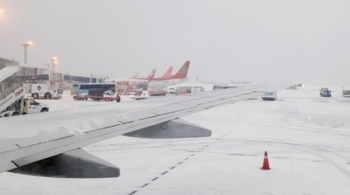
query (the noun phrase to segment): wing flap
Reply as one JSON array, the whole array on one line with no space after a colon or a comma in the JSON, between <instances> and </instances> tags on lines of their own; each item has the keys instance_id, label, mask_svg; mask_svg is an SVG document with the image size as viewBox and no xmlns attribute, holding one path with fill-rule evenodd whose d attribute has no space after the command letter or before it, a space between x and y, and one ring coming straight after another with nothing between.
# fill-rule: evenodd
<instances>
[{"instance_id":1,"label":"wing flap","mask_svg":"<svg viewBox=\"0 0 350 195\"><path fill-rule=\"evenodd\" d=\"M208 129L189 122L185 121L181 119L174 119L176 120L169 121L159 124L155 125L135 131L125 134L124 135L124 136L141 138L164 139L173 138L187 138L206 137L210 137L212 132Z\"/></svg>"},{"instance_id":2,"label":"wing flap","mask_svg":"<svg viewBox=\"0 0 350 195\"><path fill-rule=\"evenodd\" d=\"M78 178L100 178L119 177L120 173L120 169L116 166L104 160L92 155L81 149L77 149L72 151L71 151L35 162L13 169L11 172L23 174L32 175L51 177ZM16 160L14 163L19 165L22 163Z\"/></svg>"}]
</instances>

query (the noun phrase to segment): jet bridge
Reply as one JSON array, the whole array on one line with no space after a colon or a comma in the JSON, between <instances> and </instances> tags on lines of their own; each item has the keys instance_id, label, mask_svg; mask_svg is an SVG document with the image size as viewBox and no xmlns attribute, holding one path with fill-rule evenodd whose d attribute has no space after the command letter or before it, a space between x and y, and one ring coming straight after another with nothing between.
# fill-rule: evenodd
<instances>
[{"instance_id":1,"label":"jet bridge","mask_svg":"<svg viewBox=\"0 0 350 195\"><path fill-rule=\"evenodd\" d=\"M0 58L0 68L2 67L4 68L0 69L0 82L4 81L4 80L20 70L22 68L34 68L49 69L49 65L42 65L32 64L22 63L14 61L8 60L9 59Z\"/></svg>"}]
</instances>

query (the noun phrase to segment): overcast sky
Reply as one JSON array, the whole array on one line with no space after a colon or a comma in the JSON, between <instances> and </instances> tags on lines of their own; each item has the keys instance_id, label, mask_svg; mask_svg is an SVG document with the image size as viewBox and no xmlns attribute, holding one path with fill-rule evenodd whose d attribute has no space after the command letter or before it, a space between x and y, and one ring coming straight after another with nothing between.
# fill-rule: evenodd
<instances>
[{"instance_id":1,"label":"overcast sky","mask_svg":"<svg viewBox=\"0 0 350 195\"><path fill-rule=\"evenodd\" d=\"M49 64L53 55L58 58L59 70L65 73L85 75L102 75L113 77L130 78L136 71L141 76L147 76L153 68L157 69L156 76L162 76L169 66L174 66L175 73L187 59L191 61L189 76L193 78L198 75L201 79L219 81L289 82L350 84L350 1L324 0L184 0L104 0L98 1L76 0L0 0L0 57L23 62L24 54L21 42L31 41L35 44L28 48L28 63Z\"/></svg>"}]
</instances>

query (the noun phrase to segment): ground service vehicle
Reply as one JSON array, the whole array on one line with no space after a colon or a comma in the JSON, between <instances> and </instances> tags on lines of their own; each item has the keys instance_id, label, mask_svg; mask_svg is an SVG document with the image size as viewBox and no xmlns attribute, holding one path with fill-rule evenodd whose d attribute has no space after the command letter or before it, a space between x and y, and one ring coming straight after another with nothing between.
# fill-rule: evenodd
<instances>
[{"instance_id":1,"label":"ground service vehicle","mask_svg":"<svg viewBox=\"0 0 350 195\"><path fill-rule=\"evenodd\" d=\"M116 100L117 95L114 92L110 91L106 91L99 89L90 89L89 91L88 98L93 100L96 101L104 100L107 101L112 101Z\"/></svg>"},{"instance_id":2,"label":"ground service vehicle","mask_svg":"<svg viewBox=\"0 0 350 195\"><path fill-rule=\"evenodd\" d=\"M62 96L63 90L59 89L50 89L48 85L47 84L37 83L31 83L29 84L24 84L24 88L26 89L26 93L28 93L32 95L30 96L34 98L32 99L58 99L62 98Z\"/></svg>"},{"instance_id":3,"label":"ground service vehicle","mask_svg":"<svg viewBox=\"0 0 350 195\"><path fill-rule=\"evenodd\" d=\"M175 94L178 95L183 94L194 93L199 92L203 92L204 90L204 88L200 86L180 86L178 87L177 88Z\"/></svg>"},{"instance_id":4,"label":"ground service vehicle","mask_svg":"<svg viewBox=\"0 0 350 195\"><path fill-rule=\"evenodd\" d=\"M176 88L175 87L172 87L168 88L168 93L171 94L175 94L176 90Z\"/></svg>"},{"instance_id":5,"label":"ground service vehicle","mask_svg":"<svg viewBox=\"0 0 350 195\"><path fill-rule=\"evenodd\" d=\"M16 100L14 103L9 106L4 110L0 112L0 119L1 117L5 117L16 116L26 114L31 114L38 113L47 112L49 111L49 107L47 104L43 103L36 102L35 100L26 98L23 98Z\"/></svg>"},{"instance_id":6,"label":"ground service vehicle","mask_svg":"<svg viewBox=\"0 0 350 195\"><path fill-rule=\"evenodd\" d=\"M163 86L149 86L148 88L148 92L149 96L165 96L167 93L167 91L165 87Z\"/></svg>"},{"instance_id":7,"label":"ground service vehicle","mask_svg":"<svg viewBox=\"0 0 350 195\"><path fill-rule=\"evenodd\" d=\"M74 94L73 97L74 100L88 100L88 94L84 93L80 93L78 94Z\"/></svg>"},{"instance_id":8,"label":"ground service vehicle","mask_svg":"<svg viewBox=\"0 0 350 195\"><path fill-rule=\"evenodd\" d=\"M105 91L113 91L111 92L115 93L116 86L115 84L99 83L88 83L86 84L74 84L73 87L73 94L84 93L89 94L89 91L92 90L100 90L104 92Z\"/></svg>"},{"instance_id":9,"label":"ground service vehicle","mask_svg":"<svg viewBox=\"0 0 350 195\"><path fill-rule=\"evenodd\" d=\"M327 88L321 88L320 91L320 96L323 97L331 97L331 91Z\"/></svg>"},{"instance_id":10,"label":"ground service vehicle","mask_svg":"<svg viewBox=\"0 0 350 195\"><path fill-rule=\"evenodd\" d=\"M265 101L275 101L277 98L277 92L268 92L264 94L261 98Z\"/></svg>"},{"instance_id":11,"label":"ground service vehicle","mask_svg":"<svg viewBox=\"0 0 350 195\"><path fill-rule=\"evenodd\" d=\"M350 89L344 89L344 85L342 88L342 96L345 97L350 97Z\"/></svg>"}]
</instances>

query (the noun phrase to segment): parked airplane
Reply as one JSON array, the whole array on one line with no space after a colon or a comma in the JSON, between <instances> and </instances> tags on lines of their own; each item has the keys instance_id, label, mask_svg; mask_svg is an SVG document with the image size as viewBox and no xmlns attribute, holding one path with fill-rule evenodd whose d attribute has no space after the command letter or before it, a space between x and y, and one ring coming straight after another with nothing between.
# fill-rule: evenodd
<instances>
[{"instance_id":1,"label":"parked airplane","mask_svg":"<svg viewBox=\"0 0 350 195\"><path fill-rule=\"evenodd\" d=\"M167 78L171 76L172 74L173 67L172 66L170 67L169 68L161 78Z\"/></svg>"},{"instance_id":2,"label":"parked airplane","mask_svg":"<svg viewBox=\"0 0 350 195\"><path fill-rule=\"evenodd\" d=\"M196 74L196 81L204 84L212 84L212 81L207 80L203 80L199 79L199 78Z\"/></svg>"},{"instance_id":3,"label":"parked airplane","mask_svg":"<svg viewBox=\"0 0 350 195\"><path fill-rule=\"evenodd\" d=\"M137 79L138 73L137 71L132 77L133 79Z\"/></svg>"},{"instance_id":4,"label":"parked airplane","mask_svg":"<svg viewBox=\"0 0 350 195\"><path fill-rule=\"evenodd\" d=\"M190 64L190 61L186 61L184 64L176 74L168 77L166 78L153 78L149 83L150 86L166 86L173 85L177 84L182 83L182 82L187 80L187 76Z\"/></svg>"},{"instance_id":5,"label":"parked airplane","mask_svg":"<svg viewBox=\"0 0 350 195\"><path fill-rule=\"evenodd\" d=\"M172 72L173 67L170 67L162 77L154 77L155 72L155 68L148 77L144 78L129 79L117 78L107 79L106 82L109 83L114 83L118 85L116 86L136 86L155 85L159 86L168 85L172 85L180 83L186 80L187 80L187 74L189 69L190 61L186 61L184 65L181 68L175 75L169 76ZM150 76L152 75L153 77Z\"/></svg>"},{"instance_id":6,"label":"parked airplane","mask_svg":"<svg viewBox=\"0 0 350 195\"><path fill-rule=\"evenodd\" d=\"M199 78L196 74L196 81L204 84L218 84L233 85L237 86L239 85L252 84L249 82L243 82L245 81L239 82L235 82L231 80L232 81L226 82L222 82L212 81L199 79Z\"/></svg>"},{"instance_id":7,"label":"parked airplane","mask_svg":"<svg viewBox=\"0 0 350 195\"><path fill-rule=\"evenodd\" d=\"M159 78L155 77L151 80L162 78L169 78L170 77L172 73L173 67L172 66L170 67L169 68L162 77L157 77ZM135 78L140 79L149 80L146 78L139 78L135 77Z\"/></svg>"},{"instance_id":8,"label":"parked airplane","mask_svg":"<svg viewBox=\"0 0 350 195\"><path fill-rule=\"evenodd\" d=\"M135 85L146 83L152 80L154 77L156 70L155 68L147 77L143 79L137 78L125 79L127 78L116 78L106 79L105 83L115 83L117 87L118 86L137 86Z\"/></svg>"},{"instance_id":9,"label":"parked airplane","mask_svg":"<svg viewBox=\"0 0 350 195\"><path fill-rule=\"evenodd\" d=\"M205 92L186 96L175 96L171 98L158 98L136 103L114 104L103 105L96 107L88 107L70 110L27 116L19 116L1 119L0 120L0 172L9 171L17 173L52 177L87 178L96 178L117 177L121 174L118 167L84 151L81 147L120 135L145 138L169 138L206 137L211 135L211 131L207 129L179 119L180 117L222 105L262 95L267 91L275 91L286 88L288 86L271 86L263 84L227 90Z\"/></svg>"},{"instance_id":10,"label":"parked airplane","mask_svg":"<svg viewBox=\"0 0 350 195\"><path fill-rule=\"evenodd\" d=\"M136 85L136 88L141 89L147 90L146 89L148 88L149 84L149 82L143 82L145 83L140 83ZM161 78L169 78L171 76L173 67L172 66L170 67L169 68L162 77L158 77ZM145 80L148 78L138 78L141 79L145 79ZM154 79L153 77L152 81ZM157 77L156 79L158 79Z\"/></svg>"}]
</instances>

